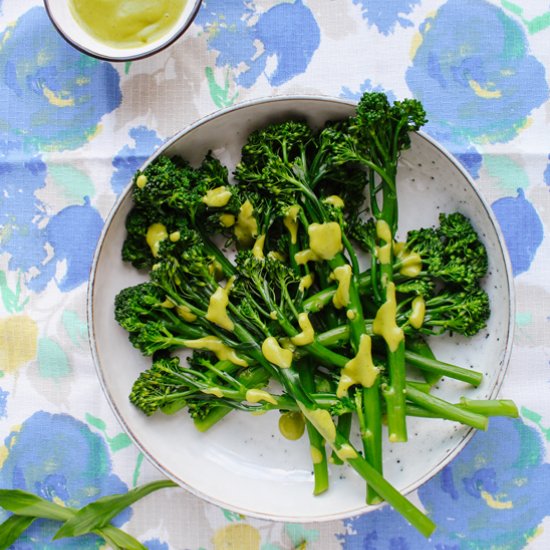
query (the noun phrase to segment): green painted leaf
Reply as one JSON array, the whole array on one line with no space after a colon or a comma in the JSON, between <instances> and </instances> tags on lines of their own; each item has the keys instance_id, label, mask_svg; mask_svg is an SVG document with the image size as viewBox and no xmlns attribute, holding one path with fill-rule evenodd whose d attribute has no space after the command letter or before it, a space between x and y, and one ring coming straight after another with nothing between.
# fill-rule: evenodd
<instances>
[{"instance_id":1,"label":"green painted leaf","mask_svg":"<svg viewBox=\"0 0 550 550\"><path fill-rule=\"evenodd\" d=\"M238 521L242 521L245 517L243 515L229 510L223 509L223 514L226 520L232 522Z\"/></svg>"},{"instance_id":2,"label":"green painted leaf","mask_svg":"<svg viewBox=\"0 0 550 550\"><path fill-rule=\"evenodd\" d=\"M70 164L61 164L53 163L48 165L48 173L49 177L55 184L63 195L72 202L77 202L81 200L85 197L93 198L96 192L94 183L86 173Z\"/></svg>"},{"instance_id":3,"label":"green painted leaf","mask_svg":"<svg viewBox=\"0 0 550 550\"><path fill-rule=\"evenodd\" d=\"M534 34L544 30L550 27L550 11L536 17L529 21L527 23L528 30L530 34Z\"/></svg>"},{"instance_id":4,"label":"green painted leaf","mask_svg":"<svg viewBox=\"0 0 550 550\"><path fill-rule=\"evenodd\" d=\"M38 339L38 351L37 356L40 375L45 378L54 379L59 379L67 376L71 370L69 364L68 358L65 352L58 343L46 337Z\"/></svg>"},{"instance_id":5,"label":"green painted leaf","mask_svg":"<svg viewBox=\"0 0 550 550\"><path fill-rule=\"evenodd\" d=\"M236 92L232 97L229 92L230 86L229 77L229 73L226 73L225 79L223 87L216 82L214 72L211 67L206 67L205 72L209 87L210 94L213 101L219 108L231 106L235 101L238 95Z\"/></svg>"},{"instance_id":6,"label":"green painted leaf","mask_svg":"<svg viewBox=\"0 0 550 550\"><path fill-rule=\"evenodd\" d=\"M137 485L141 471L141 467L143 463L144 457L143 453L140 452L137 457L136 461L136 465L134 470L132 482L133 482L133 487L137 486Z\"/></svg>"},{"instance_id":7,"label":"green painted leaf","mask_svg":"<svg viewBox=\"0 0 550 550\"><path fill-rule=\"evenodd\" d=\"M22 311L29 300L28 296L25 300L21 301L21 275L19 272L15 290L12 290L9 286L6 275L3 271L0 271L0 294L5 308L8 313L18 313Z\"/></svg>"},{"instance_id":8,"label":"green painted leaf","mask_svg":"<svg viewBox=\"0 0 550 550\"><path fill-rule=\"evenodd\" d=\"M118 435L108 440L109 446L113 452L115 452L130 446L132 442L128 435L124 433L119 433Z\"/></svg>"},{"instance_id":9,"label":"green painted leaf","mask_svg":"<svg viewBox=\"0 0 550 550\"><path fill-rule=\"evenodd\" d=\"M74 345L79 345L87 338L87 323L81 320L81 319L75 311L67 310L63 312L62 320L64 328Z\"/></svg>"},{"instance_id":10,"label":"green painted leaf","mask_svg":"<svg viewBox=\"0 0 550 550\"><path fill-rule=\"evenodd\" d=\"M91 425L103 432L106 430L106 423L101 419L90 414L91 413L86 413L86 421Z\"/></svg>"},{"instance_id":11,"label":"green painted leaf","mask_svg":"<svg viewBox=\"0 0 550 550\"><path fill-rule=\"evenodd\" d=\"M319 531L315 529L311 530L299 524L287 524L285 527L288 534L295 548L299 548L304 543L317 541L319 538Z\"/></svg>"},{"instance_id":12,"label":"green painted leaf","mask_svg":"<svg viewBox=\"0 0 550 550\"><path fill-rule=\"evenodd\" d=\"M509 11L520 18L527 27L529 34L535 34L546 29L546 28L550 27L550 11L549 11L537 16L530 20L525 17L523 8L519 5L509 0L502 0L502 6Z\"/></svg>"}]
</instances>

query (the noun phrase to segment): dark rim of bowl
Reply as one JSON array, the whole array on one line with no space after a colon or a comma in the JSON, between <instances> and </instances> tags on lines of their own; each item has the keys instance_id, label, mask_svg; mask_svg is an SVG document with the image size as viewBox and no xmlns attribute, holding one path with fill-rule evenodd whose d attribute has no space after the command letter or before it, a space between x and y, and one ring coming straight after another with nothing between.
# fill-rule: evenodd
<instances>
[{"instance_id":1,"label":"dark rim of bowl","mask_svg":"<svg viewBox=\"0 0 550 550\"><path fill-rule=\"evenodd\" d=\"M138 60L148 58L173 45L187 30L193 22L202 4L202 0L194 0L194 5L193 10L188 18L179 31L168 41L160 44L150 51L140 54L130 55L122 57L115 57L106 55L102 55L94 51L83 46L71 38L66 34L50 9L50 2L54 0L44 0L44 6L47 14L54 27L63 39L70 45L82 53L100 60L111 62L125 62Z\"/></svg>"}]
</instances>

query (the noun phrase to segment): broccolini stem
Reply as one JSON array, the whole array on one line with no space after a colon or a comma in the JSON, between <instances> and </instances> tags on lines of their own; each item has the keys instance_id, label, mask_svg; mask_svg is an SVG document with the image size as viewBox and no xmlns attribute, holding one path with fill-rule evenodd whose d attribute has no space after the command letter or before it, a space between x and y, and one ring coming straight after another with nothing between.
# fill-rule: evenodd
<instances>
[{"instance_id":1,"label":"broccolini stem","mask_svg":"<svg viewBox=\"0 0 550 550\"><path fill-rule=\"evenodd\" d=\"M439 361L439 360L422 355L411 350L405 350L405 360L412 365L433 376L437 376L438 381L442 375L468 383L475 387L479 386L482 381L483 376L480 372L467 369ZM430 379L427 383L433 384Z\"/></svg>"},{"instance_id":2,"label":"broccolini stem","mask_svg":"<svg viewBox=\"0 0 550 550\"><path fill-rule=\"evenodd\" d=\"M234 330L235 334L243 343L247 345L247 354L268 371L273 378L281 383L285 391L293 398L297 401L304 403L306 405L310 405L312 402L311 398L307 395L299 382L297 375L292 368L279 368L275 366L266 359L262 353L260 345L248 331L237 324Z\"/></svg>"},{"instance_id":3,"label":"broccolini stem","mask_svg":"<svg viewBox=\"0 0 550 550\"><path fill-rule=\"evenodd\" d=\"M471 370L435 359L428 358L416 353L415 348L408 350L409 342L406 342L405 357L406 361L423 371L438 375L438 379L443 376L465 382L477 387L481 383L483 376L479 371ZM319 344L327 348L346 342L349 338L349 327L345 324L317 335L316 340ZM372 327L367 321L365 330L366 334L372 335Z\"/></svg>"},{"instance_id":4,"label":"broccolini stem","mask_svg":"<svg viewBox=\"0 0 550 550\"><path fill-rule=\"evenodd\" d=\"M314 494L318 495L328 490L329 486L328 464L324 439L309 420L306 419L306 430L308 435L313 465L314 479ZM302 385L307 392L313 394L316 390L311 365L305 363L300 370L300 378Z\"/></svg>"},{"instance_id":5,"label":"broccolini stem","mask_svg":"<svg viewBox=\"0 0 550 550\"><path fill-rule=\"evenodd\" d=\"M463 397L462 397L456 406L470 411L488 416L505 416L515 418L519 418L519 412L515 403L511 400L502 399L488 400L475 400Z\"/></svg>"},{"instance_id":6,"label":"broccolini stem","mask_svg":"<svg viewBox=\"0 0 550 550\"><path fill-rule=\"evenodd\" d=\"M481 430L486 430L488 426L488 420L486 416L452 404L431 394L418 390L413 383L407 383L406 387L407 391L407 397L413 404L418 405L427 410L444 418L462 423Z\"/></svg>"},{"instance_id":7,"label":"broccolini stem","mask_svg":"<svg viewBox=\"0 0 550 550\"><path fill-rule=\"evenodd\" d=\"M310 344L305 345L300 347L324 364L343 367L350 359L325 347L317 341L315 341ZM277 313L277 320L282 328L290 338L299 334L298 330L295 328L278 309L274 309Z\"/></svg>"},{"instance_id":8,"label":"broccolini stem","mask_svg":"<svg viewBox=\"0 0 550 550\"><path fill-rule=\"evenodd\" d=\"M408 500L386 480L363 458L360 456L348 460L349 464L373 487L376 493L380 495L382 499L386 501L414 527L424 536L428 537L432 534L436 527L432 520L427 516L418 508Z\"/></svg>"},{"instance_id":9,"label":"broccolini stem","mask_svg":"<svg viewBox=\"0 0 550 550\"><path fill-rule=\"evenodd\" d=\"M474 400L466 398L461 398L459 402L454 404L454 406L467 411L489 417L496 416L517 418L519 415L516 405L510 400ZM406 409L407 415L412 416L426 418L440 418L449 419L444 413L439 414L417 405L408 402Z\"/></svg>"},{"instance_id":10,"label":"broccolini stem","mask_svg":"<svg viewBox=\"0 0 550 550\"><path fill-rule=\"evenodd\" d=\"M199 432L204 433L221 420L228 414L234 410L233 408L221 403L217 407L212 407L208 413L202 418L194 418L193 423L195 427Z\"/></svg>"},{"instance_id":11,"label":"broccolini stem","mask_svg":"<svg viewBox=\"0 0 550 550\"><path fill-rule=\"evenodd\" d=\"M334 431L320 420L315 409L309 409L301 404L300 408L305 417L311 421L335 452L339 453L350 465L374 490L382 499L386 501L414 527L425 536L429 537L433 532L435 528L433 521L389 483L351 444L348 439L338 432L333 425Z\"/></svg>"},{"instance_id":12,"label":"broccolini stem","mask_svg":"<svg viewBox=\"0 0 550 550\"><path fill-rule=\"evenodd\" d=\"M390 383L382 387L382 392L386 401L387 407L387 418L389 433L389 439L393 442L403 442L407 441L407 430L406 425L405 402L406 394L407 390L405 386L405 343L402 339L395 350L388 350L387 362L390 375Z\"/></svg>"},{"instance_id":13,"label":"broccolini stem","mask_svg":"<svg viewBox=\"0 0 550 550\"><path fill-rule=\"evenodd\" d=\"M303 303L302 307L304 311L313 313L318 312L330 303L337 289L336 285L324 286L322 290L308 297ZM377 286L373 284L373 276L377 278L377 269L372 268L359 274L356 280L360 291L369 290L378 293L375 295L377 302L383 302L382 298L379 293ZM394 273L393 280L397 283L407 279L398 273ZM393 268L398 268L399 264L397 261ZM424 274L422 271L419 276Z\"/></svg>"},{"instance_id":14,"label":"broccolini stem","mask_svg":"<svg viewBox=\"0 0 550 550\"><path fill-rule=\"evenodd\" d=\"M200 232L205 248L209 254L213 255L220 264L222 268L224 275L228 278L236 274L236 268L231 262L213 242L209 239L207 235L202 232Z\"/></svg>"},{"instance_id":15,"label":"broccolini stem","mask_svg":"<svg viewBox=\"0 0 550 550\"><path fill-rule=\"evenodd\" d=\"M337 428L339 432L343 435L348 438L350 437L353 416L352 416L351 412L349 412L338 415L337 422ZM340 465L345 462L333 451L331 458L332 463Z\"/></svg>"},{"instance_id":16,"label":"broccolini stem","mask_svg":"<svg viewBox=\"0 0 550 550\"><path fill-rule=\"evenodd\" d=\"M346 324L344 325L340 325L336 327L316 335L316 341L325 347L330 348L349 341L350 335L350 327ZM367 327L365 332L370 335L372 335L372 328Z\"/></svg>"},{"instance_id":17,"label":"broccolini stem","mask_svg":"<svg viewBox=\"0 0 550 550\"><path fill-rule=\"evenodd\" d=\"M380 395L380 379L377 378L373 386L356 391L355 396L357 414L358 418L363 446L364 455L368 463L372 465L375 470L381 473L383 470L382 455L381 451L382 447L382 419ZM381 498L370 484L367 484L366 500L367 504L376 504L381 502Z\"/></svg>"},{"instance_id":18,"label":"broccolini stem","mask_svg":"<svg viewBox=\"0 0 550 550\"><path fill-rule=\"evenodd\" d=\"M360 292L356 280L360 274L359 263L354 249L344 233L342 235L342 242L348 254L352 270L352 276L349 288L349 303L346 307L354 314L348 321L350 333L350 342L353 350L356 354L359 349L361 338L365 332L365 326L363 309ZM381 472L382 458L381 435L382 429L381 416L369 423L369 429L379 432L380 437L376 436L363 439L364 447L368 447L368 451L365 449L366 454L370 455L373 459L373 464L380 468L378 472ZM348 263L343 253L339 253L332 259L328 261L331 272ZM368 405L372 410L380 409L380 395L378 391L364 393L366 401L376 401ZM323 213L325 219L327 219L322 203L316 198L315 202L318 210ZM334 364L339 366L344 367L347 362L339 365L335 362ZM318 346L318 341L311 345ZM372 491L368 487L366 491ZM380 441L380 445L376 444Z\"/></svg>"},{"instance_id":19,"label":"broccolini stem","mask_svg":"<svg viewBox=\"0 0 550 550\"><path fill-rule=\"evenodd\" d=\"M413 365L415 360L417 361L416 366L418 366L418 361L428 366L424 368L420 367L427 383L433 386L440 380L441 374L438 370L434 371L430 370L429 365L433 360L437 361L436 357L428 343L422 338L412 338L407 340L406 360ZM461 378L457 376L452 377L467 382L477 387L481 383L482 377L481 373L475 373L472 381ZM477 383L473 382L475 375L480 379ZM411 352L413 355L409 356Z\"/></svg>"},{"instance_id":20,"label":"broccolini stem","mask_svg":"<svg viewBox=\"0 0 550 550\"><path fill-rule=\"evenodd\" d=\"M213 365L213 369L210 365L207 365L209 372L204 377L210 380L214 380L220 373L227 373L231 374L240 368L239 366L235 364L228 360L219 360Z\"/></svg>"},{"instance_id":21,"label":"broccolini stem","mask_svg":"<svg viewBox=\"0 0 550 550\"><path fill-rule=\"evenodd\" d=\"M378 387L378 376L374 385L376 389L364 388L363 401L364 413L367 418L366 430L363 434L362 440L364 452L370 463L378 472L382 474L382 424L380 412L380 394ZM362 336L366 333L366 328L361 298L358 287L355 281L359 274L359 264L353 252L351 259L353 275L349 290L349 302L348 309L354 313L353 317L348 321L350 340L353 349L357 354ZM375 501L379 498L372 487L367 484L367 502ZM340 265L344 261L341 253L335 260L331 261L331 268L334 269L334 262Z\"/></svg>"},{"instance_id":22,"label":"broccolini stem","mask_svg":"<svg viewBox=\"0 0 550 550\"><path fill-rule=\"evenodd\" d=\"M324 442L323 438L312 425L309 421L306 420L306 429L308 436L313 464L314 484L313 494L318 495L327 491L329 487L328 464Z\"/></svg>"}]
</instances>

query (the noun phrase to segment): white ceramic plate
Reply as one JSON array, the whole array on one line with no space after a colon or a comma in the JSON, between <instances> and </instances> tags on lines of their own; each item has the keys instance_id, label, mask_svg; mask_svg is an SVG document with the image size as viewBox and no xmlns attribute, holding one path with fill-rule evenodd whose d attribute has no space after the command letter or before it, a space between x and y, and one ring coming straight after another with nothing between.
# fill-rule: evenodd
<instances>
[{"instance_id":1,"label":"white ceramic plate","mask_svg":"<svg viewBox=\"0 0 550 550\"><path fill-rule=\"evenodd\" d=\"M149 367L150 359L142 357L128 342L127 334L113 319L113 300L120 289L141 282L142 277L135 269L121 261L121 247L125 236L124 221L133 204L129 186L108 217L95 255L89 292L88 314L92 351L102 387L121 424L139 448L160 471L194 494L223 507L251 516L275 520L304 522L339 519L371 510L365 504L364 484L350 468L338 466L331 467L331 489L322 496L313 497L310 456L307 438L291 443L278 434L278 412L261 416L233 413L206 433L196 432L186 412L171 416L159 414L148 418L127 400L132 385L141 370ZM499 390L508 362L512 338L513 303L511 270L498 228L490 209L460 165L426 135L413 135L412 148L403 154L399 170L400 236L411 228L436 224L439 213L459 211L471 218L489 250L490 270L484 285L491 298L492 313L487 330L473 338L437 338L433 349L441 360L482 371L485 376L482 385L476 389L451 381L440 383L439 394L455 402L462 394L474 398L494 398ZM222 111L193 124L174 137L153 156L179 153L193 163L199 163L210 148L230 168L236 164L244 138L254 129L274 121L292 117L306 118L313 125L351 115L354 109L353 103L335 99L302 97L283 97L251 102ZM384 474L401 492L408 493L417 488L447 464L464 446L473 433L471 429L446 421L412 418L409 422L410 440L404 444L385 444Z\"/></svg>"}]
</instances>

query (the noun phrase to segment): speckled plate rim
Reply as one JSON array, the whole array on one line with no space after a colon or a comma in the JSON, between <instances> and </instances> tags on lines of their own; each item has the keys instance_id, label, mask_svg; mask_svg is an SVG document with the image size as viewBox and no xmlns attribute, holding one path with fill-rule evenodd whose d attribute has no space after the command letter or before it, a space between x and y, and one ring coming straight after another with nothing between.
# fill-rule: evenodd
<instances>
[{"instance_id":1,"label":"speckled plate rim","mask_svg":"<svg viewBox=\"0 0 550 550\"><path fill-rule=\"evenodd\" d=\"M182 488L207 502L253 518L273 521L295 523L306 523L335 521L364 514L384 506L385 502L378 505L369 505L342 513L327 514L313 518L308 516L258 513L258 511L241 506L236 506L205 493L192 486L185 483L170 469L158 463L132 431L114 401L105 380L98 355L94 333L93 299L95 290L95 271L100 257L106 234L113 219L131 192L131 181L119 196L108 214L94 254L90 272L87 297L87 322L90 348L96 372L103 392L117 420L135 445L155 468ZM420 131L416 134L428 142L447 158L460 173L479 200L498 239L499 251L502 257L505 270L505 277L509 299L508 310L509 316L501 364L489 398L496 398L501 388L508 369L513 346L515 323L515 292L511 260L507 250L502 232L489 204L479 191L470 175L456 158L436 141L424 132ZM229 112L244 109L251 106L277 101L328 101L352 107L356 105L354 101L330 96L318 95L276 95L247 100L226 108L218 110L191 123L168 139L141 165L142 170L186 135L198 127ZM476 432L474 428L468 428L452 450L435 466L401 492L408 497L437 474L461 452Z\"/></svg>"},{"instance_id":2,"label":"speckled plate rim","mask_svg":"<svg viewBox=\"0 0 550 550\"><path fill-rule=\"evenodd\" d=\"M166 49L174 44L188 29L192 24L196 17L202 4L202 0L193 0L194 4L193 8L185 22L177 32L165 41L159 38L158 45L151 49L144 52L132 55L114 56L101 54L94 50L83 45L72 38L65 32L61 24L50 7L50 3L58 0L43 0L45 10L54 27L59 34L68 44L84 54L97 59L110 62L123 62L135 61L148 58Z\"/></svg>"}]
</instances>

